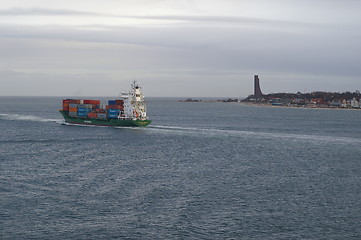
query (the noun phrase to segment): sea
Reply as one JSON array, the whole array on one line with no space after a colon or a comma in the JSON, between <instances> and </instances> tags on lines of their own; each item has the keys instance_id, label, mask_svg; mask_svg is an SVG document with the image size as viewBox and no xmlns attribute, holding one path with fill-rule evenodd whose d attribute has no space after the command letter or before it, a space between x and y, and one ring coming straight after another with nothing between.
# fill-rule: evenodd
<instances>
[{"instance_id":1,"label":"sea","mask_svg":"<svg viewBox=\"0 0 361 240\"><path fill-rule=\"evenodd\" d=\"M181 102L176 98L147 98L148 115L153 122L147 128L122 128L66 125L58 111L62 97L0 97L0 239L198 239L361 239L361 110L335 109L320 109L252 106L239 103L207 102Z\"/></svg>"}]
</instances>

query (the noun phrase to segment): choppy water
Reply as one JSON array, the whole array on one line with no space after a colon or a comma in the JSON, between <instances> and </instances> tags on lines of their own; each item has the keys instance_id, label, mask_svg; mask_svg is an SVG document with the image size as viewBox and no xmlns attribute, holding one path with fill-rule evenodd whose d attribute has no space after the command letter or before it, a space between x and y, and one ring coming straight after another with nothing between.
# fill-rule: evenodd
<instances>
[{"instance_id":1,"label":"choppy water","mask_svg":"<svg viewBox=\"0 0 361 240\"><path fill-rule=\"evenodd\" d=\"M148 102L148 112L153 122L148 128L120 128L65 126L57 110L60 106L60 98L38 98L0 97L0 239L361 239L361 111L350 110L273 108L249 106L232 103L189 103L154 101Z\"/></svg>"}]
</instances>

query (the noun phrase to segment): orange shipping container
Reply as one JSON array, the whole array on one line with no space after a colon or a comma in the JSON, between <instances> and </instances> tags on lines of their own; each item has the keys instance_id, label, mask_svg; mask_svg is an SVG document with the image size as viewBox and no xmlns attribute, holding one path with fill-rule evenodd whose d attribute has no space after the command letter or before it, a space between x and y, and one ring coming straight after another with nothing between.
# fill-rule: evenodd
<instances>
[{"instance_id":1,"label":"orange shipping container","mask_svg":"<svg viewBox=\"0 0 361 240\"><path fill-rule=\"evenodd\" d=\"M77 112L77 107L69 107L69 112Z\"/></svg>"}]
</instances>

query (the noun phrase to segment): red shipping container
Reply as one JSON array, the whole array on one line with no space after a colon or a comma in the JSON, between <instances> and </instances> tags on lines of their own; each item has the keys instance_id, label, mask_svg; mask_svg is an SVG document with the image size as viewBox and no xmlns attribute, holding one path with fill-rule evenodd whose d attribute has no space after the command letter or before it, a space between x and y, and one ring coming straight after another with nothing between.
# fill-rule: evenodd
<instances>
[{"instance_id":1,"label":"red shipping container","mask_svg":"<svg viewBox=\"0 0 361 240\"><path fill-rule=\"evenodd\" d=\"M88 117L93 118L97 118L98 116L98 114L96 113L88 113Z\"/></svg>"},{"instance_id":2,"label":"red shipping container","mask_svg":"<svg viewBox=\"0 0 361 240\"><path fill-rule=\"evenodd\" d=\"M92 104L93 105L94 104L94 100L83 100L84 102L84 104Z\"/></svg>"},{"instance_id":3,"label":"red shipping container","mask_svg":"<svg viewBox=\"0 0 361 240\"><path fill-rule=\"evenodd\" d=\"M76 99L68 99L68 103L71 104L80 104L80 100Z\"/></svg>"},{"instance_id":4,"label":"red shipping container","mask_svg":"<svg viewBox=\"0 0 361 240\"><path fill-rule=\"evenodd\" d=\"M124 100L115 100L117 106L118 105L124 105Z\"/></svg>"},{"instance_id":5,"label":"red shipping container","mask_svg":"<svg viewBox=\"0 0 361 240\"><path fill-rule=\"evenodd\" d=\"M109 109L114 109L123 110L124 108L124 106L120 105L107 105L106 109L108 110Z\"/></svg>"},{"instance_id":6,"label":"red shipping container","mask_svg":"<svg viewBox=\"0 0 361 240\"><path fill-rule=\"evenodd\" d=\"M100 104L100 100L83 100L84 104L100 105L98 104Z\"/></svg>"}]
</instances>

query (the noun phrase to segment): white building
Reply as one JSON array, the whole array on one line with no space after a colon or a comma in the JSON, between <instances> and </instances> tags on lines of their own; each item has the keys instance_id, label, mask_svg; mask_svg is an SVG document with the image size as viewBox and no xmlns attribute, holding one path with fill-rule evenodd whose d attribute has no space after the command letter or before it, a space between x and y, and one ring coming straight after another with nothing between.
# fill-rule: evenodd
<instances>
[{"instance_id":1,"label":"white building","mask_svg":"<svg viewBox=\"0 0 361 240\"><path fill-rule=\"evenodd\" d=\"M341 107L343 108L347 108L347 102L344 98L341 102Z\"/></svg>"},{"instance_id":2,"label":"white building","mask_svg":"<svg viewBox=\"0 0 361 240\"><path fill-rule=\"evenodd\" d=\"M351 101L351 107L354 108L360 108L361 107L360 104L356 99L357 98L353 98Z\"/></svg>"}]
</instances>

